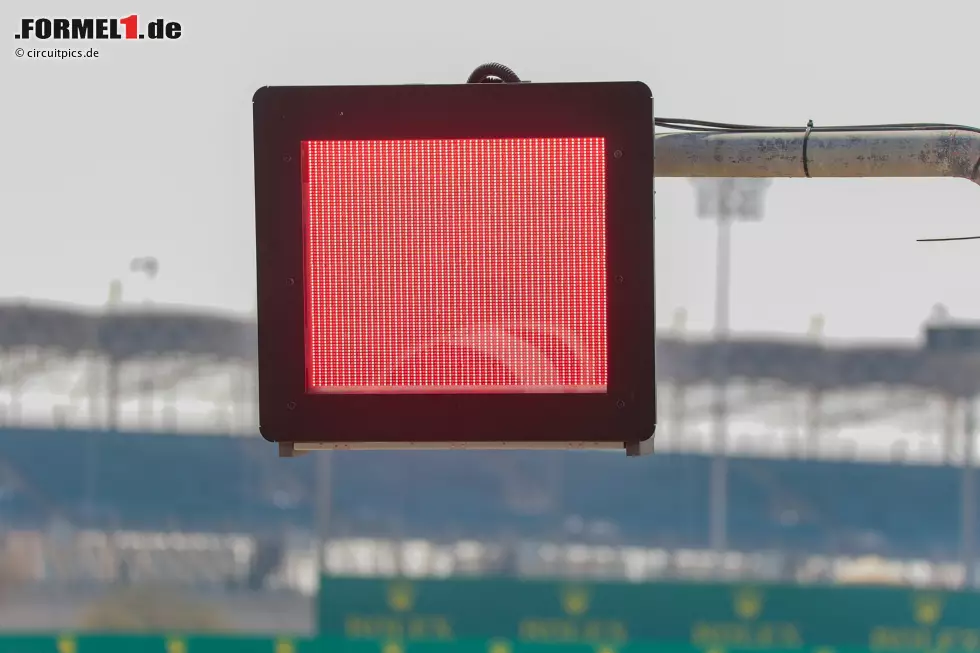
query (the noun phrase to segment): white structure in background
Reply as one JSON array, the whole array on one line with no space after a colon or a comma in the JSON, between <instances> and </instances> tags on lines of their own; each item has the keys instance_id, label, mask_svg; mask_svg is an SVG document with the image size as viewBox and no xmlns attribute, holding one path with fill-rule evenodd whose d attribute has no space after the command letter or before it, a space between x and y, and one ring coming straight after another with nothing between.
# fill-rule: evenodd
<instances>
[{"instance_id":1,"label":"white structure in background","mask_svg":"<svg viewBox=\"0 0 980 653\"><path fill-rule=\"evenodd\" d=\"M111 310L93 311L40 304L0 302L0 427L32 426L257 435L253 321L246 318L124 302L121 283L113 285ZM753 378L751 369L730 385L709 356L718 342L684 333L680 314L674 333L661 337L693 369L675 369L663 379L663 433L657 449L742 454L954 463L962 460L954 446L963 421L965 386L942 385L943 378L980 379L980 366L963 356L944 358L931 385L905 388L904 369L886 370L884 387L847 385L832 387L814 404L800 383L798 359L788 361L791 373L779 378L782 361ZM789 560L780 551L747 553L726 550L724 530L716 526L723 517L724 456L717 456L712 551L664 550L525 542L508 568L529 575L568 575L612 578L703 577L785 578L789 569L800 580L835 580L867 576L921 584L958 585L965 576L963 565L922 561L851 560L823 557ZM241 577L258 547L254 537L182 533L96 533L69 530L61 533L8 533L6 541L36 580L118 580L123 567L129 577L221 584ZM322 548L315 537L329 531L326 510L312 532L290 535L276 584L301 592L313 591L321 550L324 568L334 573L438 575L481 572L494 566L499 555L493 543L331 539ZM888 365L917 352L917 343L840 345L820 340L820 319L812 322L809 337L744 340L729 335L727 317L731 222L739 216L761 216L762 185L753 194L738 180L725 180L709 192L699 185L701 212L719 221L718 340L745 354L815 354L809 360L819 367L851 357ZM131 271L153 278L160 266L151 259L136 259ZM801 404L819 415L819 427L802 434L811 419L800 414ZM317 480L329 492L329 457L319 456L324 467Z\"/></svg>"}]
</instances>

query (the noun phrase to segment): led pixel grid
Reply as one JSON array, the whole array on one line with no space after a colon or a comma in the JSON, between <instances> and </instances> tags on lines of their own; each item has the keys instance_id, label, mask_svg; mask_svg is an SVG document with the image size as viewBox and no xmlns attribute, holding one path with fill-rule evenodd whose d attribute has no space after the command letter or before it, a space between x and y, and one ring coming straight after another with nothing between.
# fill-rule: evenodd
<instances>
[{"instance_id":1,"label":"led pixel grid","mask_svg":"<svg viewBox=\"0 0 980 653\"><path fill-rule=\"evenodd\" d=\"M307 387L309 392L428 393L606 392L608 382L605 145L603 138L502 139L369 141L304 141L303 196L306 242Z\"/></svg>"}]
</instances>

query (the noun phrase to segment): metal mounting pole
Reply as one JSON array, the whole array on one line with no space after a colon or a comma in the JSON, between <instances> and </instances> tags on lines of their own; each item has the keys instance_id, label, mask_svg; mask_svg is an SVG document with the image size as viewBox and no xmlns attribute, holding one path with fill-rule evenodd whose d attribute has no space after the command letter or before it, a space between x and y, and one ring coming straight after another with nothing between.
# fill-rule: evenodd
<instances>
[{"instance_id":1,"label":"metal mounting pole","mask_svg":"<svg viewBox=\"0 0 980 653\"><path fill-rule=\"evenodd\" d=\"M977 588L976 532L977 526L976 513L977 509L976 496L975 468L977 427L976 420L977 401L974 395L965 400L964 431L964 462L961 479L961 556L964 569L964 586L969 589Z\"/></svg>"},{"instance_id":2,"label":"metal mounting pole","mask_svg":"<svg viewBox=\"0 0 980 653\"><path fill-rule=\"evenodd\" d=\"M727 546L728 465L727 460L729 409L729 384L726 371L713 387L714 399L712 409L714 436L709 482L709 543L718 556L719 565ZM716 269L715 337L718 341L725 342L729 336L731 245L731 233L733 216L722 211L718 217Z\"/></svg>"},{"instance_id":3,"label":"metal mounting pole","mask_svg":"<svg viewBox=\"0 0 980 653\"><path fill-rule=\"evenodd\" d=\"M655 135L655 176L660 177L772 178L959 177L980 184L980 133L959 129L882 129L861 131L829 131L794 132L734 130L666 133ZM972 587L976 585L975 490L974 468L975 407L972 399L966 416L967 448L962 487L962 555L966 570L966 585ZM721 484L725 466L716 454L712 471L714 508L711 517L711 535L715 547L723 546L725 537ZM719 394L715 412L723 414L725 402Z\"/></svg>"},{"instance_id":4,"label":"metal mounting pole","mask_svg":"<svg viewBox=\"0 0 980 653\"><path fill-rule=\"evenodd\" d=\"M810 177L851 178L874 177L960 177L980 184L980 134L963 130L947 129L909 131L896 129L884 131L811 131L807 141L807 167ZM667 133L655 135L656 177L741 177L794 178L807 176L803 164L804 132L775 132L713 131Z\"/></svg>"},{"instance_id":5,"label":"metal mounting pole","mask_svg":"<svg viewBox=\"0 0 980 653\"><path fill-rule=\"evenodd\" d=\"M764 197L770 181L762 179L724 178L694 180L697 191L697 210L699 217L714 220L717 225L715 295L715 339L723 343L729 336L730 291L731 287L731 232L735 221L759 221L764 213ZM726 370L720 370L720 375L713 385L712 417L713 429L712 457L709 478L709 543L716 553L723 554L727 548L728 461L727 456L729 433L729 381Z\"/></svg>"}]
</instances>

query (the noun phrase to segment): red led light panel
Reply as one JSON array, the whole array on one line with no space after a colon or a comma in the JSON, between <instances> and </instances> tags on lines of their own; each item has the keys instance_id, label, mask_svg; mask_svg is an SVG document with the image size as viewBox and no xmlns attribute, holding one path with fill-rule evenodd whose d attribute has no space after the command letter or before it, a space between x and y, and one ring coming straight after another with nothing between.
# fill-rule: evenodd
<instances>
[{"instance_id":1,"label":"red led light panel","mask_svg":"<svg viewBox=\"0 0 980 653\"><path fill-rule=\"evenodd\" d=\"M503 139L370 141L304 141L303 193L306 232L307 384L309 392L428 393L606 392L608 383L605 146L603 138Z\"/></svg>"}]
</instances>

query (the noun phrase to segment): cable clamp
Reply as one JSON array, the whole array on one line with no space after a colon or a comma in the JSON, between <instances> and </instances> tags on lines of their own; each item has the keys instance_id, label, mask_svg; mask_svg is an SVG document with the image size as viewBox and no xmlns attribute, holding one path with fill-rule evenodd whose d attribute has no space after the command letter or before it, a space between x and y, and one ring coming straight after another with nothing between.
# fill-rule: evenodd
<instances>
[{"instance_id":1,"label":"cable clamp","mask_svg":"<svg viewBox=\"0 0 980 653\"><path fill-rule=\"evenodd\" d=\"M806 178L811 178L808 166L808 144L810 135L814 126L812 118L807 123L802 145L802 161L804 174Z\"/></svg>"}]
</instances>

